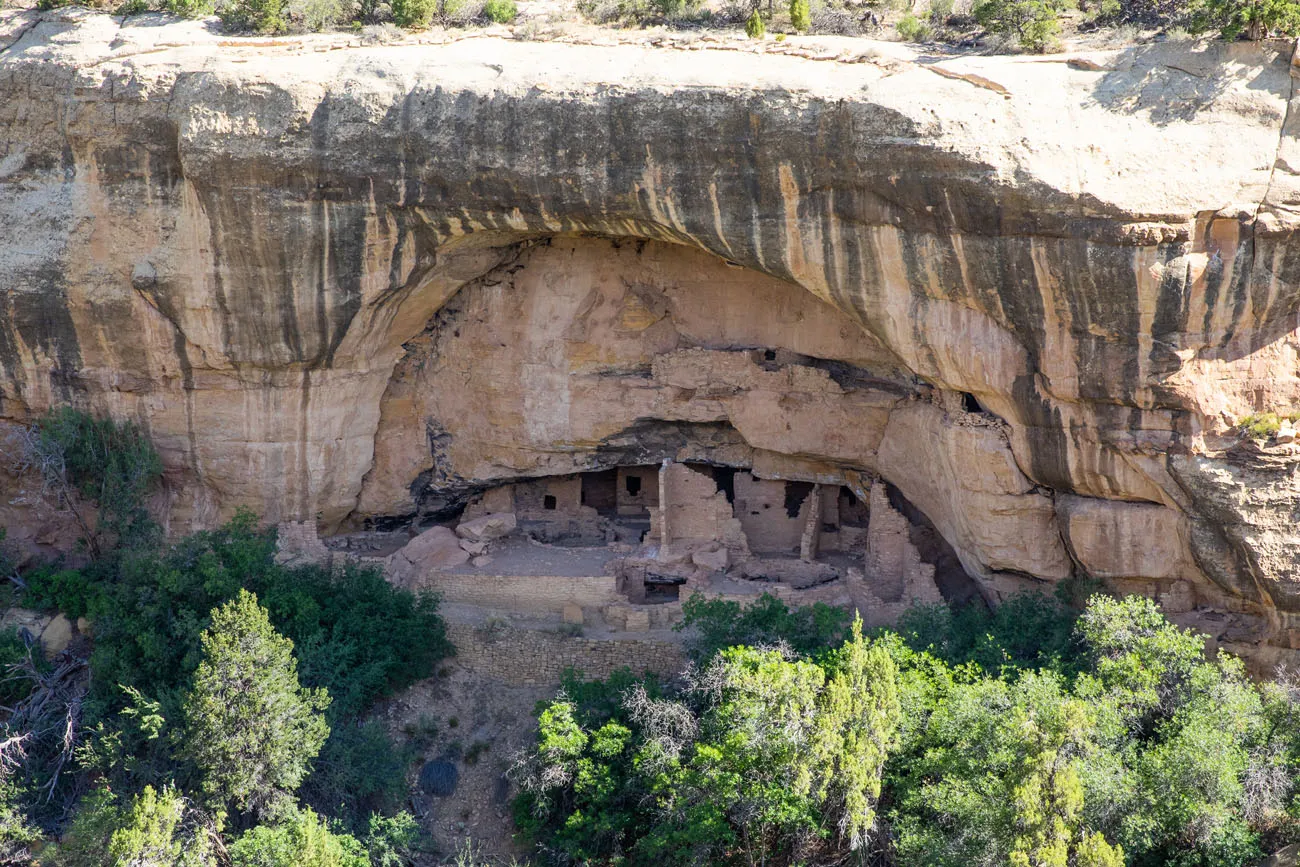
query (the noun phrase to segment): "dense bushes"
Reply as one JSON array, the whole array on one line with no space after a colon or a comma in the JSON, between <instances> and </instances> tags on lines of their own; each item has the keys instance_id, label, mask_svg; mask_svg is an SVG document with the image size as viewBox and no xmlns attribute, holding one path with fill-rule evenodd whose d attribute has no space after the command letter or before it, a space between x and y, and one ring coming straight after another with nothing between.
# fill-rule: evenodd
<instances>
[{"instance_id":1,"label":"dense bushes","mask_svg":"<svg viewBox=\"0 0 1300 867\"><path fill-rule=\"evenodd\" d=\"M822 603L791 609L770 594L763 594L752 604L744 606L736 602L693 595L682 604L683 618L677 630L688 630L688 648L695 661L708 661L719 651L733 646L746 645L752 646L786 644L797 654L808 654L837 644L845 637L850 617L848 611Z\"/></svg>"},{"instance_id":2,"label":"dense bushes","mask_svg":"<svg viewBox=\"0 0 1300 867\"><path fill-rule=\"evenodd\" d=\"M855 632L841 649L818 662L787 658L782 651L734 648L720 652L690 685L663 697L639 684L628 689L612 717L563 697L540 713L538 749L515 771L523 792L516 802L516 819L526 833L568 862L671 864L788 863L820 852L861 849L874 821L883 763L898 726L897 676L890 656Z\"/></svg>"},{"instance_id":3,"label":"dense bushes","mask_svg":"<svg viewBox=\"0 0 1300 867\"><path fill-rule=\"evenodd\" d=\"M157 530L145 507L145 499L162 474L160 459L140 428L132 423L120 424L65 407L46 413L26 433L21 444L22 462L38 473L62 506L79 518L73 499L74 493L98 506L98 519L93 528L83 523L83 540L92 555L98 556L104 546L145 546L157 538Z\"/></svg>"},{"instance_id":4,"label":"dense bushes","mask_svg":"<svg viewBox=\"0 0 1300 867\"><path fill-rule=\"evenodd\" d=\"M515 804L519 825L551 860L614 864L834 863L857 851L862 863L908 867L955 867L975 864L1047 867L1242 867L1297 836L1300 687L1288 682L1257 685L1247 680L1240 661L1223 653L1207 660L1202 638L1167 623L1151 600L1096 595L1083 611L1036 595L1012 599L996 611L919 608L894 629L864 639L855 632L834 651L829 631L813 640L804 625L815 618L767 599L739 618L777 626L754 631L770 649L724 649L674 687L639 683L625 674L606 683L575 684L540 711L538 749L515 771L524 791ZM734 610L714 603L693 606L706 646L727 630ZM826 780L846 786L842 796L828 797Z\"/></svg>"},{"instance_id":5,"label":"dense bushes","mask_svg":"<svg viewBox=\"0 0 1300 867\"><path fill-rule=\"evenodd\" d=\"M452 652L434 598L394 589L372 568L283 567L275 561L275 536L243 513L222 528L164 545L146 513L113 507L104 521L115 528L90 564L77 570L47 566L28 574L24 604L91 618L94 634L88 693L77 674L87 664L74 657L51 668L13 639L0 636L0 660L12 663L0 692L17 699L11 707L56 708L54 717L9 714L0 725L0 743L17 734L26 756L14 751L0 758L0 826L21 833L32 815L52 830L64 826L69 808L76 806L56 863L99 866L117 839L131 854L119 863L165 864L175 848L193 865L208 864L204 840L247 839L240 864L274 864L275 840L319 842L329 865L336 847L386 867L402 864L414 827L399 811L405 792L406 753L391 742L380 725L362 719L375 701L431 674L437 661ZM115 502L142 503L147 486L122 486L138 466L151 466L148 453L121 460L111 448L148 451L134 429L87 419L65 418L64 455L81 455L84 435L111 446L95 489L128 492Z\"/></svg>"}]
</instances>

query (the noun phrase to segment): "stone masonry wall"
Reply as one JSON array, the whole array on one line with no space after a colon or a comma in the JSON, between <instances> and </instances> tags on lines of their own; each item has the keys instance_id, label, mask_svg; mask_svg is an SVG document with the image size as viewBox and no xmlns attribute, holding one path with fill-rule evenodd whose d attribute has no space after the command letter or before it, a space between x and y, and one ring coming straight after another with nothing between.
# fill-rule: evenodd
<instances>
[{"instance_id":1,"label":"stone masonry wall","mask_svg":"<svg viewBox=\"0 0 1300 867\"><path fill-rule=\"evenodd\" d=\"M423 578L422 585L439 593L445 602L470 604L481 607L526 612L563 614L566 605L577 605L584 608L598 608L626 601L617 591L616 580L613 576L490 576L479 574L454 574L432 570Z\"/></svg>"}]
</instances>

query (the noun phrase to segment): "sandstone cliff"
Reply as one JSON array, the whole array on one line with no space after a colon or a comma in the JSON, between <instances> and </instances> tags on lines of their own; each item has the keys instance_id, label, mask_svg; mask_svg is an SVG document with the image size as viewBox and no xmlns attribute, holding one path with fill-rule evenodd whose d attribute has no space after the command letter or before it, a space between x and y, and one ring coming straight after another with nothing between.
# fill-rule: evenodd
<instances>
[{"instance_id":1,"label":"sandstone cliff","mask_svg":"<svg viewBox=\"0 0 1300 867\"><path fill-rule=\"evenodd\" d=\"M497 38L367 47L336 38L230 43L202 26L74 13L0 12L0 413L11 423L65 401L137 419L155 436L167 463L171 528L209 525L244 504L275 520L318 520L322 530L453 507L492 484L672 458L748 467L767 478L833 482L861 473L885 478L926 516L988 593L1082 573L1159 596L1227 641L1300 646L1297 456L1241 441L1230 428L1250 412L1300 409L1299 112L1293 111L1292 45L1164 44L1054 58L921 58L902 46L822 38L809 58L707 45L700 50L534 43ZM21 500L2 517L21 524Z\"/></svg>"}]
</instances>

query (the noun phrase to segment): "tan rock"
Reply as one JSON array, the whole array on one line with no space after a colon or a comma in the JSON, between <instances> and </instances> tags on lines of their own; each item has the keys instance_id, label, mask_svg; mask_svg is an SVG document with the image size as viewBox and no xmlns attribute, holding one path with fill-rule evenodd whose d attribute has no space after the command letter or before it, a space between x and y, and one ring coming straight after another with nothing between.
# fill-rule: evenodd
<instances>
[{"instance_id":1,"label":"tan rock","mask_svg":"<svg viewBox=\"0 0 1300 867\"><path fill-rule=\"evenodd\" d=\"M40 639L43 651L47 657L53 657L67 649L73 638L73 629L72 624L65 615L59 614L50 620L40 635Z\"/></svg>"},{"instance_id":2,"label":"tan rock","mask_svg":"<svg viewBox=\"0 0 1300 867\"><path fill-rule=\"evenodd\" d=\"M451 568L470 561L470 554L461 548L460 541L452 530L442 526L435 526L422 533L386 559L386 570L391 577L401 583L409 582L428 570Z\"/></svg>"},{"instance_id":3,"label":"tan rock","mask_svg":"<svg viewBox=\"0 0 1300 867\"><path fill-rule=\"evenodd\" d=\"M474 567L479 568L483 568L489 565L493 562L493 557L486 555L480 555L472 558L471 562Z\"/></svg>"},{"instance_id":4,"label":"tan rock","mask_svg":"<svg viewBox=\"0 0 1300 867\"><path fill-rule=\"evenodd\" d=\"M1065 539L1075 559L1093 577L1108 579L1178 579L1196 569L1187 550L1185 520L1176 510L1160 505L1144 503L1127 503L1066 495L1056 497L1056 507Z\"/></svg>"},{"instance_id":5,"label":"tan rock","mask_svg":"<svg viewBox=\"0 0 1300 867\"><path fill-rule=\"evenodd\" d=\"M469 539L462 538L459 543L460 547L472 556L477 556L482 555L488 550L489 544L485 541L473 541Z\"/></svg>"},{"instance_id":6,"label":"tan rock","mask_svg":"<svg viewBox=\"0 0 1300 867\"><path fill-rule=\"evenodd\" d=\"M1038 492L1019 467L1002 427L996 423L959 423L933 404L916 400L893 411L879 453L879 471L934 523L972 575L985 576L994 571L1019 571L1058 581L1071 573L1070 560L1061 541L1052 499Z\"/></svg>"},{"instance_id":7,"label":"tan rock","mask_svg":"<svg viewBox=\"0 0 1300 867\"><path fill-rule=\"evenodd\" d=\"M567 603L563 609L563 618L565 623L581 625L584 621L584 614L581 606L571 603Z\"/></svg>"},{"instance_id":8,"label":"tan rock","mask_svg":"<svg viewBox=\"0 0 1300 867\"><path fill-rule=\"evenodd\" d=\"M715 551L703 550L694 552L690 558L695 565L713 572L724 572L729 566L729 556L726 548L719 548Z\"/></svg>"},{"instance_id":9,"label":"tan rock","mask_svg":"<svg viewBox=\"0 0 1300 867\"><path fill-rule=\"evenodd\" d=\"M512 513L494 513L460 523L455 530L456 535L471 541L487 541L502 538L515 530L517 526L516 516Z\"/></svg>"}]
</instances>

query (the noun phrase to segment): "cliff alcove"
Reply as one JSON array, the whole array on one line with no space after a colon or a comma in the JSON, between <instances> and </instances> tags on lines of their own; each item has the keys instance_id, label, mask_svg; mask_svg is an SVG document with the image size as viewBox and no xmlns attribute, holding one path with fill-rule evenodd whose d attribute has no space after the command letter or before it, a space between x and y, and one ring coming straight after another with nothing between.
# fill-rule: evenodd
<instances>
[{"instance_id":1,"label":"cliff alcove","mask_svg":"<svg viewBox=\"0 0 1300 867\"><path fill-rule=\"evenodd\" d=\"M64 402L139 421L158 444L169 472L162 513L172 532L213 525L244 506L277 523L304 522L323 534L468 509L494 489L670 464L728 469L734 500L750 482L775 485L771 511L784 511L785 484L821 485L827 510L843 488L868 501L873 481L936 561L957 561L987 597L1084 575L1160 598L1175 615L1268 662L1299 644L1295 456L1282 444L1244 444L1234 426L1245 416L1300 405L1296 327L1294 101L1290 44L1147 45L1059 58L924 57L903 46L827 41L824 60L727 51L530 43L488 37L443 45L231 45L195 24L129 28L110 16L0 14L0 263L0 409L10 425ZM2 509L15 529L39 522L16 495Z\"/></svg>"}]
</instances>

